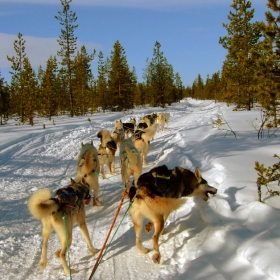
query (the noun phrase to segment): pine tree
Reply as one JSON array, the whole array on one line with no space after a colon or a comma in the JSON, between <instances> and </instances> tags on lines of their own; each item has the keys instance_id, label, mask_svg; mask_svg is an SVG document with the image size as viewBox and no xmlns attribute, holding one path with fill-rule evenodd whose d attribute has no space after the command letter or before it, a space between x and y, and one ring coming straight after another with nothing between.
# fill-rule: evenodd
<instances>
[{"instance_id":1,"label":"pine tree","mask_svg":"<svg viewBox=\"0 0 280 280\"><path fill-rule=\"evenodd\" d=\"M255 52L255 50L258 46L259 40L261 36L261 32L256 23L250 23L254 15L254 9L251 9L251 2L246 0L233 0L233 4L231 6L235 12L230 11L228 18L231 22L228 24L223 23L223 25L227 30L229 36L220 37L219 42L228 52L223 68L223 72L228 83L228 89L233 93L234 101L237 105L237 107L246 107L249 111L252 105L255 92L254 86L257 82L255 78L256 64L255 60L250 55Z\"/></svg>"},{"instance_id":2,"label":"pine tree","mask_svg":"<svg viewBox=\"0 0 280 280\"><path fill-rule=\"evenodd\" d=\"M71 117L75 116L74 115L74 101L72 84L73 66L73 57L76 49L76 45L77 37L74 36L74 32L78 25L73 24L77 21L76 13L70 10L70 4L73 0L60 0L63 7L63 11L58 11L59 16L55 16L56 19L60 21L60 25L62 25L64 29L61 29L61 34L59 37L58 42L61 48L57 53L61 58L61 65L66 68L67 78L67 90L69 97L69 108Z\"/></svg>"},{"instance_id":3,"label":"pine tree","mask_svg":"<svg viewBox=\"0 0 280 280\"><path fill-rule=\"evenodd\" d=\"M22 90L20 86L20 74L23 70L24 58L26 58L25 47L25 41L22 34L18 32L18 39L14 41L14 49L16 53L16 56L12 56L12 57L7 56L8 61L12 62L11 69L14 70L9 73L12 75L11 77L10 91L11 93L11 102L13 105L11 113L13 113L19 116L21 122L24 122L24 108L23 104L24 100L22 94Z\"/></svg>"},{"instance_id":4,"label":"pine tree","mask_svg":"<svg viewBox=\"0 0 280 280\"><path fill-rule=\"evenodd\" d=\"M156 41L154 48L152 61L148 64L145 73L146 83L149 90L152 94L150 102L151 106L160 106L164 108L166 104L172 102L172 96L174 77L173 69L172 65L170 65L160 49L161 47L160 43Z\"/></svg>"},{"instance_id":5,"label":"pine tree","mask_svg":"<svg viewBox=\"0 0 280 280\"><path fill-rule=\"evenodd\" d=\"M90 101L90 85L93 78L90 62L94 59L95 53L95 49L93 54L88 55L85 46L82 46L80 50L74 59L73 70L73 90L74 102L75 106L74 107L76 114L80 115L84 115L87 111L89 107Z\"/></svg>"},{"instance_id":6,"label":"pine tree","mask_svg":"<svg viewBox=\"0 0 280 280\"><path fill-rule=\"evenodd\" d=\"M134 98L132 88L132 74L129 69L128 63L125 55L125 51L118 40L114 43L113 51L112 49L110 59L109 80L109 92L112 99L111 105L113 109L117 107L120 111L129 109L133 108L133 100Z\"/></svg>"},{"instance_id":7,"label":"pine tree","mask_svg":"<svg viewBox=\"0 0 280 280\"><path fill-rule=\"evenodd\" d=\"M97 87L98 104L102 109L104 113L105 111L105 110L109 108L109 104L108 87L108 73L107 69L106 64L103 58L103 54L102 51L100 51L98 57L98 68Z\"/></svg>"},{"instance_id":8,"label":"pine tree","mask_svg":"<svg viewBox=\"0 0 280 280\"><path fill-rule=\"evenodd\" d=\"M32 68L28 58L26 56L23 61L23 70L20 72L19 83L21 90L22 102L23 122L27 121L28 119L29 124L33 126L34 124L34 120L35 112L37 111L38 107L38 100L37 96L38 88L38 84L35 71Z\"/></svg>"},{"instance_id":9,"label":"pine tree","mask_svg":"<svg viewBox=\"0 0 280 280\"><path fill-rule=\"evenodd\" d=\"M278 112L280 103L279 101L280 97L280 26L279 28L280 20L279 16L280 10L280 5L279 1L275 0L268 0L268 7L272 10L265 13L266 17L267 24L263 23L260 23L264 38L261 45L262 51L253 55L257 58L259 73L258 71L259 85L259 100L264 108L266 116L272 121L266 124L270 126L277 127L280 123L280 117Z\"/></svg>"},{"instance_id":10,"label":"pine tree","mask_svg":"<svg viewBox=\"0 0 280 280\"><path fill-rule=\"evenodd\" d=\"M3 77L1 77L1 71L0 74L0 125L3 125L7 120L9 115L10 97L9 92L9 88ZM4 120L6 121L3 121Z\"/></svg>"},{"instance_id":11,"label":"pine tree","mask_svg":"<svg viewBox=\"0 0 280 280\"><path fill-rule=\"evenodd\" d=\"M50 121L52 116L57 115L58 111L57 80L57 76L58 68L57 61L55 55L54 57L50 56L50 57L47 61L46 69L42 75L41 90L40 95L41 107L42 113L46 116L47 116Z\"/></svg>"}]
</instances>

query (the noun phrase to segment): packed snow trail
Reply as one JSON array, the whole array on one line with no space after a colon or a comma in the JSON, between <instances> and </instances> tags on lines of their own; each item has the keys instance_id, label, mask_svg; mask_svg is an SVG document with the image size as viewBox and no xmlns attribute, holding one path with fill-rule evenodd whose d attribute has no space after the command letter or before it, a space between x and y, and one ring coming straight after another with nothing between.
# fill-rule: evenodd
<instances>
[{"instance_id":1,"label":"packed snow trail","mask_svg":"<svg viewBox=\"0 0 280 280\"><path fill-rule=\"evenodd\" d=\"M166 164L170 169L179 166L193 170L198 166L209 183L218 189L218 194L207 202L194 198L189 198L185 206L170 215L164 231L159 241L162 260L160 266L152 263L151 254L140 255L135 245L135 236L132 222L129 215L124 216L130 203L126 200L122 207L111 236L115 233L115 229L120 226L112 242L92 279L216 279L280 279L280 270L272 259L263 263L258 262L266 258L260 245L262 238L267 238L264 244L269 248L273 245L280 247L279 241L276 237L280 229L273 221L279 220L279 210L266 205L260 205L256 200L256 196L250 187L254 183L242 182L237 186L239 170L230 168L238 164L237 153L247 153L251 149L262 150L265 144L250 139L246 130L239 133L241 139L237 142L233 137L212 137L216 132L211 125L227 107L223 104L212 101L199 101L186 99L165 109L161 108L136 109L129 114L113 113L98 113L90 116L91 122L87 120L89 116L76 118L58 117L55 121L56 125L46 121L46 129L42 129L42 119L38 119L33 128L27 125L17 126L13 124L1 127L0 148L0 274L5 275L5 279L28 280L70 279L64 275L60 260L54 257L54 253L60 246L55 232L50 237L48 251L48 263L45 270L40 270L38 264L40 259L42 240L40 222L31 217L26 204L29 197L37 189L48 188L53 192L69 184L71 177L75 179L77 158L82 143L93 142L96 147L101 143L96 134L102 129L113 130L115 120L122 119L125 123L132 117L138 118L151 113L169 110L171 116L167 131L157 133L151 143L144 172L148 171L155 166ZM116 157L116 174L109 176L105 168L107 179L100 178L100 199L105 206L99 207L86 206L87 223L91 239L94 246L101 249L106 237L121 199L122 183L120 173L118 151ZM71 266L79 273L71 275L73 280L87 280L99 254L90 255L77 225L73 230L73 242L70 250ZM143 245L152 249L151 235L143 234ZM254 213L259 213L259 220L265 227L255 226L254 222L257 217ZM269 145L276 148L279 143L272 139ZM267 214L269 218L263 218L258 209ZM278 249L274 254L276 259L280 254ZM251 247L258 248L255 255ZM248 157L246 165L251 165ZM252 143L250 148L246 143ZM229 150L233 147L237 150Z\"/></svg>"}]
</instances>

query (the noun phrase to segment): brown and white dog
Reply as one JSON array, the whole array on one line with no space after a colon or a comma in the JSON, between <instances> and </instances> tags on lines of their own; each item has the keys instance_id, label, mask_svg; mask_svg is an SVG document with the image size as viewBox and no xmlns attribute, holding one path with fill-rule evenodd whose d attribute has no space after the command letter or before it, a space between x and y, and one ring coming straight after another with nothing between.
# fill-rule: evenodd
<instances>
[{"instance_id":1,"label":"brown and white dog","mask_svg":"<svg viewBox=\"0 0 280 280\"><path fill-rule=\"evenodd\" d=\"M167 219L171 211L178 209L186 201L180 198L185 197L197 196L206 201L208 200L208 194L217 194L217 189L208 185L207 181L203 177L198 167L194 173L189 170L180 167L176 167L172 170L168 170L167 166L163 165L152 169L148 172L141 175L137 183L138 189L132 187L129 194L130 198L134 201L130 210L130 214L133 222L136 236L136 244L140 252L145 254L150 251L142 245L142 230L144 218L148 218L149 222L146 226L146 232L150 232L154 228L154 234L152 238L154 251L153 260L156 263L160 263L161 256L159 250L158 239L163 230L165 222Z\"/></svg>"},{"instance_id":2,"label":"brown and white dog","mask_svg":"<svg viewBox=\"0 0 280 280\"><path fill-rule=\"evenodd\" d=\"M146 165L147 163L147 155L149 150L150 142L153 138L157 130L157 123L154 123L153 125L143 130L137 130L137 133L134 134L136 135L132 138L134 142L135 147L137 148L140 153L140 155L143 165Z\"/></svg>"},{"instance_id":3,"label":"brown and white dog","mask_svg":"<svg viewBox=\"0 0 280 280\"><path fill-rule=\"evenodd\" d=\"M161 127L161 130L164 131L165 131L165 130L168 126L168 122L170 117L170 113L168 112L161 112L163 113L158 113L157 116L158 130L159 132L159 127Z\"/></svg>"},{"instance_id":4,"label":"brown and white dog","mask_svg":"<svg viewBox=\"0 0 280 280\"><path fill-rule=\"evenodd\" d=\"M100 130L102 131L98 132L97 137L100 138L101 143L98 149L98 156L101 172L103 179L105 178L104 164L108 166L109 173L111 174L115 173L115 155L117 148L116 144L108 130Z\"/></svg>"},{"instance_id":5,"label":"brown and white dog","mask_svg":"<svg viewBox=\"0 0 280 280\"><path fill-rule=\"evenodd\" d=\"M98 156L98 152L94 145L92 141L88 144L81 144L82 148L81 149L78 157L77 168L76 181L80 181L84 178L87 184L88 183L90 187L90 192L93 192L93 206L101 206L102 204L98 197L99 191L99 183L98 178L100 171L100 166Z\"/></svg>"},{"instance_id":6,"label":"brown and white dog","mask_svg":"<svg viewBox=\"0 0 280 280\"><path fill-rule=\"evenodd\" d=\"M53 198L51 197L51 193L49 189L41 189L32 194L28 201L28 209L33 217L41 221L42 225L42 229L43 241L41 257L39 264L40 268L43 269L47 266L47 250L49 238L53 230L55 230L61 244L61 249L55 252L56 257L60 258L61 263L64 269L64 273L69 276L70 270L65 257L67 250L67 241L70 249L72 241L72 230L75 223L78 223L84 238L89 249L92 254L95 254L99 251L93 247L89 235L86 220L84 201L89 197L89 185L84 180L81 182L76 182L71 179L71 183L68 187L58 190ZM68 241L66 237L65 227L67 231ZM71 269L71 273L75 273L75 270Z\"/></svg>"},{"instance_id":7,"label":"brown and white dog","mask_svg":"<svg viewBox=\"0 0 280 280\"><path fill-rule=\"evenodd\" d=\"M113 131L111 135L113 139L117 145L117 147L119 147L122 140L124 139L125 135L122 121L121 120L117 120L116 119L115 124Z\"/></svg>"},{"instance_id":8,"label":"brown and white dog","mask_svg":"<svg viewBox=\"0 0 280 280\"><path fill-rule=\"evenodd\" d=\"M126 193L127 192L129 192L130 186L130 176L133 176L134 180L134 184L137 184L138 179L142 172L142 163L139 152L130 138L127 139L123 139L123 140L120 145L120 166L121 170L122 180L124 184Z\"/></svg>"}]
</instances>

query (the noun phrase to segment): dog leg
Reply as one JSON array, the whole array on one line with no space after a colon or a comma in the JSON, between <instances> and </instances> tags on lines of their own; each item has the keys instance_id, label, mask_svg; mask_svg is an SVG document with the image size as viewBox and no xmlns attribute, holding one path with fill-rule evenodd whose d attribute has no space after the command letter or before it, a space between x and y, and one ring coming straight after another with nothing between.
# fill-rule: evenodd
<instances>
[{"instance_id":1,"label":"dog leg","mask_svg":"<svg viewBox=\"0 0 280 280\"><path fill-rule=\"evenodd\" d=\"M56 224L55 230L57 234L61 244L61 250L59 250L54 254L57 256L59 256L62 266L63 266L65 275L69 275L70 273L70 269L68 266L66 259L67 245L67 241L68 243L69 250L70 249L72 242L72 230L73 226L72 221L68 218L66 221L67 232L68 240L66 240L66 236L63 222ZM78 272L77 271L73 269L71 269L71 273L73 274Z\"/></svg>"},{"instance_id":2,"label":"dog leg","mask_svg":"<svg viewBox=\"0 0 280 280\"><path fill-rule=\"evenodd\" d=\"M105 179L105 175L104 166L103 164L99 167L101 167L101 170L102 178Z\"/></svg>"},{"instance_id":3,"label":"dog leg","mask_svg":"<svg viewBox=\"0 0 280 280\"><path fill-rule=\"evenodd\" d=\"M43 227L42 231L43 241L41 257L39 264L39 265L41 269L45 269L45 268L47 264L47 252L48 242L50 235L53 230L53 229L49 221L50 220L42 220L42 227Z\"/></svg>"},{"instance_id":4,"label":"dog leg","mask_svg":"<svg viewBox=\"0 0 280 280\"><path fill-rule=\"evenodd\" d=\"M131 215L132 221L133 221L136 238L136 245L141 254L147 254L150 250L144 247L142 243L142 227L144 218L141 214L137 213L132 210L130 213Z\"/></svg>"},{"instance_id":5,"label":"dog leg","mask_svg":"<svg viewBox=\"0 0 280 280\"><path fill-rule=\"evenodd\" d=\"M154 252L152 259L154 263L159 264L161 259L161 256L159 250L158 240L160 235L163 230L164 226L164 220L162 216L160 218L159 216L157 220L154 224L155 230L154 236L153 234L152 240L153 244Z\"/></svg>"},{"instance_id":6,"label":"dog leg","mask_svg":"<svg viewBox=\"0 0 280 280\"><path fill-rule=\"evenodd\" d=\"M90 251L93 255L97 253L98 251L99 250L93 247L95 246L93 246L89 236L88 230L85 220L85 215L84 213L84 217L78 220L77 222L80 228L84 239Z\"/></svg>"}]
</instances>

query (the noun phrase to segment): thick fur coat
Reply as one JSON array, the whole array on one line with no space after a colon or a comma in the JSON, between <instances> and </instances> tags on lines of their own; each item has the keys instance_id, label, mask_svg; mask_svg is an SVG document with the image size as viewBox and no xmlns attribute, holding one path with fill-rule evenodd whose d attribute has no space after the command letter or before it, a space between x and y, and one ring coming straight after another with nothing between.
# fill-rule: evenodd
<instances>
[{"instance_id":1,"label":"thick fur coat","mask_svg":"<svg viewBox=\"0 0 280 280\"><path fill-rule=\"evenodd\" d=\"M86 219L84 202L87 198L89 194L89 185L83 181L84 182L76 182L71 179L71 184L66 188L58 190L53 198L51 197L51 193L49 189L41 189L32 194L28 202L28 209L33 217L41 221L42 225L42 231L43 241L41 257L39 264L40 268L43 269L47 266L47 247L49 238L53 230L55 230L61 244L61 248L54 254L59 258L64 269L64 273L69 276L70 270L65 257L67 251L65 225L66 225L68 240L68 246L70 247L72 243L72 229L75 223L78 223L86 243L91 253L94 254L98 252L94 247L91 242L85 220ZM75 270L71 270L71 273L75 273Z\"/></svg>"}]
</instances>

